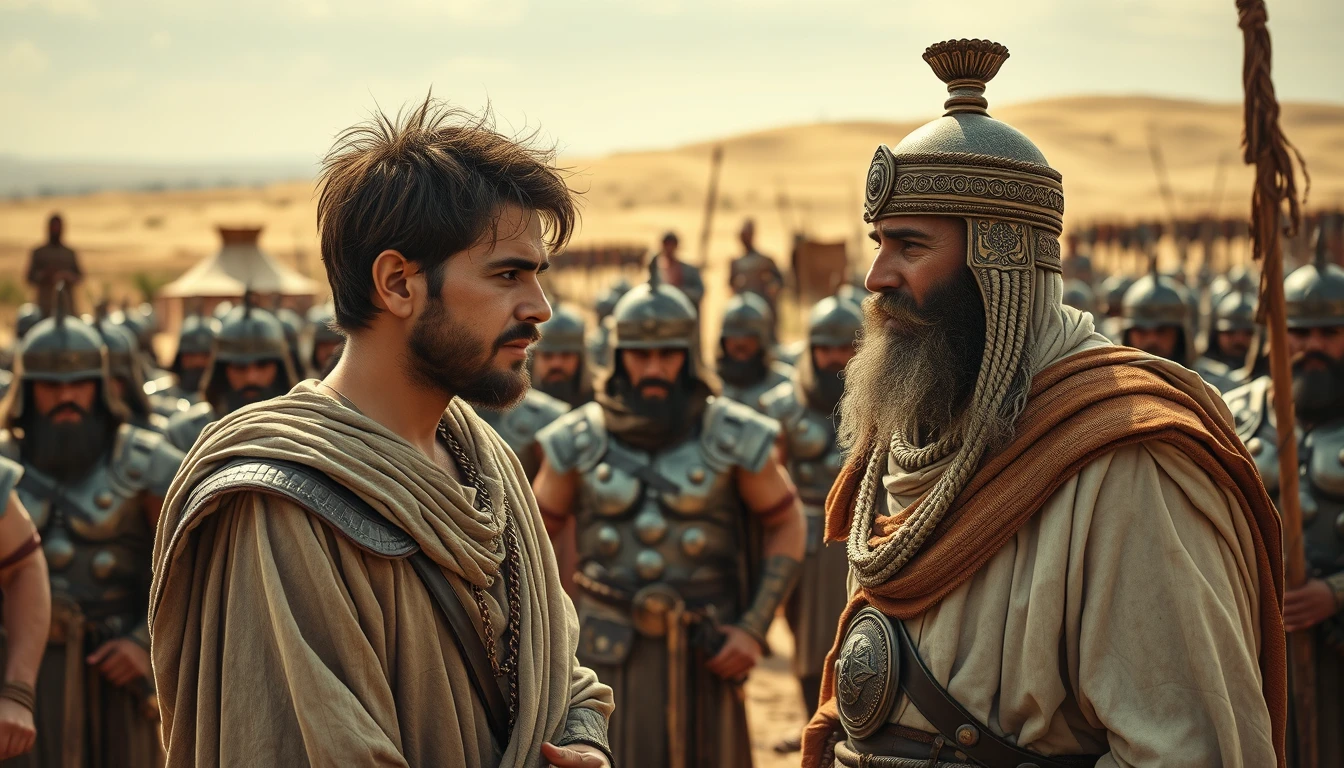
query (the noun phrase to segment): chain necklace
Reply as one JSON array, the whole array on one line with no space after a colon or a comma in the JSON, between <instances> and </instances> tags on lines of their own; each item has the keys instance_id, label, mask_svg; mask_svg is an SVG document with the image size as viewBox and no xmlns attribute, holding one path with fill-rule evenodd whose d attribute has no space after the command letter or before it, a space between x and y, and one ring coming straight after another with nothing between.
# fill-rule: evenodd
<instances>
[{"instance_id":1,"label":"chain necklace","mask_svg":"<svg viewBox=\"0 0 1344 768\"><path fill-rule=\"evenodd\" d=\"M470 586L481 619L488 660L496 677L506 677L508 690L509 729L511 733L516 719L519 697L518 657L521 614L520 586L520 547L511 512L510 501L506 493L501 501L505 524L501 539L504 550L504 566L501 576L504 580L507 606L507 622L503 637L505 645L505 655L502 663L498 658L491 617L486 600L486 589L476 585ZM475 505L478 511L488 514L492 508L489 488L481 479L474 463L469 458L459 442L441 421L438 427L438 436L446 444L465 480L465 484L476 491ZM500 540L496 540L496 551Z\"/></svg>"}]
</instances>

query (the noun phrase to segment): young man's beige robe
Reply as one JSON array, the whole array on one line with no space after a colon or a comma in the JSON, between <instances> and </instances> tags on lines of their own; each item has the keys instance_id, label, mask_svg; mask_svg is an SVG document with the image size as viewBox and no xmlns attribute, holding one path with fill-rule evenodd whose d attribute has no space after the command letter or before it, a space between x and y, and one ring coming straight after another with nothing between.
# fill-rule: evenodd
<instances>
[{"instance_id":1,"label":"young man's beige robe","mask_svg":"<svg viewBox=\"0 0 1344 768\"><path fill-rule=\"evenodd\" d=\"M561 737L571 708L588 708L607 718L612 710L611 691L575 660L578 631L574 608L559 585L555 560L520 465L495 434L464 403L454 400L445 414L449 428L477 463L497 509L483 516L471 504L475 495L386 428L318 392L309 380L285 396L241 410L208 428L187 457L166 501L156 540L150 619L154 667L170 766L281 765L521 767L540 765L540 744ZM215 468L235 457L284 459L316 468L354 491L415 538L429 558L442 567L468 607L474 606L467 584L490 586L492 623L497 636L505 623L502 580L493 577L503 554L491 551L503 497L507 493L523 548L518 721L503 756L492 747L489 729L448 627L408 561L385 559L365 553L301 507L265 494L228 494L185 520L181 510L192 488Z\"/></svg>"}]
</instances>

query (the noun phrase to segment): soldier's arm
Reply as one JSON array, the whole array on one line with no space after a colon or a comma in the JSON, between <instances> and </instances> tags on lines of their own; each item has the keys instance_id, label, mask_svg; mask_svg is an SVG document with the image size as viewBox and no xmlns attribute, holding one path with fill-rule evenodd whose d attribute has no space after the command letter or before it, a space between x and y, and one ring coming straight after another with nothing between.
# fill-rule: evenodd
<instances>
[{"instance_id":1,"label":"soldier's arm","mask_svg":"<svg viewBox=\"0 0 1344 768\"><path fill-rule=\"evenodd\" d=\"M533 491L543 518L548 535L554 538L564 527L571 515L577 494L577 472L561 473L554 469L549 460L543 457L540 468L533 482Z\"/></svg>"},{"instance_id":2,"label":"soldier's arm","mask_svg":"<svg viewBox=\"0 0 1344 768\"><path fill-rule=\"evenodd\" d=\"M39 664L47 642L50 622L50 590L47 566L34 526L17 494L10 492L4 512L0 513L0 590L3 594L3 622L7 638L7 654L4 682L14 681L31 686L36 682Z\"/></svg>"},{"instance_id":3,"label":"soldier's arm","mask_svg":"<svg viewBox=\"0 0 1344 768\"><path fill-rule=\"evenodd\" d=\"M739 491L747 507L758 519L762 527L762 551L763 571L752 603L736 624L762 643L777 608L788 597L805 551L806 529L801 506L794 485L773 450L762 468L754 472L741 468L736 469Z\"/></svg>"}]
</instances>

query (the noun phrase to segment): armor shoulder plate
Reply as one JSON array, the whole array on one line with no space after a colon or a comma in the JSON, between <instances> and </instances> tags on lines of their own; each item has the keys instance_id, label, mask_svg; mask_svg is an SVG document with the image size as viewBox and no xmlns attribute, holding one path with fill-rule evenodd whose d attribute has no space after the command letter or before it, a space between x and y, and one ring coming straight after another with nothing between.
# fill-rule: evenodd
<instances>
[{"instance_id":1,"label":"armor shoulder plate","mask_svg":"<svg viewBox=\"0 0 1344 768\"><path fill-rule=\"evenodd\" d=\"M420 547L409 534L389 522L369 504L351 491L318 470L296 463L272 459L266 460L243 458L224 465L203 479L191 492L180 516L182 520L190 520L201 507L227 493L256 492L274 495L290 500L321 519L361 549L385 558L402 558L415 553Z\"/></svg>"},{"instance_id":2,"label":"armor shoulder plate","mask_svg":"<svg viewBox=\"0 0 1344 768\"><path fill-rule=\"evenodd\" d=\"M215 420L213 408L208 402L203 402L193 405L188 409L177 413L170 417L165 433L172 445L184 452L189 451L205 427Z\"/></svg>"},{"instance_id":3,"label":"armor shoulder plate","mask_svg":"<svg viewBox=\"0 0 1344 768\"><path fill-rule=\"evenodd\" d=\"M1234 418L1235 429L1239 437L1246 442L1258 431L1265 417L1265 410L1270 379L1267 375L1234 389L1224 394L1224 399Z\"/></svg>"},{"instance_id":4,"label":"armor shoulder plate","mask_svg":"<svg viewBox=\"0 0 1344 768\"><path fill-rule=\"evenodd\" d=\"M533 388L509 417L512 421L516 419L515 427L525 432L536 433L549 424L570 410L570 406L565 402Z\"/></svg>"},{"instance_id":5,"label":"armor shoulder plate","mask_svg":"<svg viewBox=\"0 0 1344 768\"><path fill-rule=\"evenodd\" d=\"M537 434L537 440L543 451L547 461L554 470L563 474L572 471L588 471L598 463L607 450L607 434L602 406L594 401L585 404L558 417Z\"/></svg>"},{"instance_id":6,"label":"armor shoulder plate","mask_svg":"<svg viewBox=\"0 0 1344 768\"><path fill-rule=\"evenodd\" d=\"M707 460L716 471L723 471L738 465L749 472L757 472L765 465L781 429L777 420L761 414L742 404L718 396L710 401L705 411L700 441Z\"/></svg>"},{"instance_id":7,"label":"armor shoulder plate","mask_svg":"<svg viewBox=\"0 0 1344 768\"><path fill-rule=\"evenodd\" d=\"M112 456L111 467L115 477L128 488L146 491L155 496L164 497L185 456L183 452L174 447L163 434L129 425L122 425L119 429Z\"/></svg>"},{"instance_id":8,"label":"armor shoulder plate","mask_svg":"<svg viewBox=\"0 0 1344 768\"><path fill-rule=\"evenodd\" d=\"M788 381L779 384L766 392L761 398L763 413L768 416L784 424L794 421L801 415L805 407L804 403L797 397L797 389L793 381Z\"/></svg>"},{"instance_id":9,"label":"armor shoulder plate","mask_svg":"<svg viewBox=\"0 0 1344 768\"><path fill-rule=\"evenodd\" d=\"M24 470L23 465L16 461L0 456L0 515L7 507L9 495L14 491L23 475Z\"/></svg>"},{"instance_id":10,"label":"armor shoulder plate","mask_svg":"<svg viewBox=\"0 0 1344 768\"><path fill-rule=\"evenodd\" d=\"M1308 434L1310 462L1308 469L1312 486L1320 490L1322 494L1334 499L1344 499L1344 421L1333 421L1313 430Z\"/></svg>"}]
</instances>

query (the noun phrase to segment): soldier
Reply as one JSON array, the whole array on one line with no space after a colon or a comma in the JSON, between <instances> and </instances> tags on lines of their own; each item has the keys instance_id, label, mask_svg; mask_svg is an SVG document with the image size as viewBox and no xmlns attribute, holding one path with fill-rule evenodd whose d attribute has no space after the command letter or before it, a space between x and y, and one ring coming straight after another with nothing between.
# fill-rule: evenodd
<instances>
[{"instance_id":1,"label":"soldier","mask_svg":"<svg viewBox=\"0 0 1344 768\"><path fill-rule=\"evenodd\" d=\"M98 332L77 318L66 315L59 299L56 315L36 325L21 345L17 380L2 409L5 433L0 434L0 454L24 464L16 490L42 537L42 547L49 566L53 609L50 636L38 679L36 726L38 740L29 765L59 766L96 764L129 768L154 764L158 750L149 662L146 606L154 528L164 495L183 457L160 434L130 425L124 405L114 397L107 371L107 351Z\"/></svg>"},{"instance_id":2,"label":"soldier","mask_svg":"<svg viewBox=\"0 0 1344 768\"><path fill-rule=\"evenodd\" d=\"M247 298L242 306L234 307L221 323L207 371L201 382L201 401L169 418L166 434L173 445L184 452L188 451L208 424L244 406L286 393L298 382L282 324L268 311L252 306Z\"/></svg>"},{"instance_id":3,"label":"soldier","mask_svg":"<svg viewBox=\"0 0 1344 768\"><path fill-rule=\"evenodd\" d=\"M312 347L308 361L310 373L321 378L331 371L338 359L345 339L333 325L335 318L335 311L333 302L328 302L310 309L307 319L312 329Z\"/></svg>"},{"instance_id":4,"label":"soldier","mask_svg":"<svg viewBox=\"0 0 1344 768\"><path fill-rule=\"evenodd\" d=\"M1095 295L1087 283L1080 279L1072 278L1065 280L1062 302L1067 306L1071 306L1083 312L1093 313L1097 312Z\"/></svg>"},{"instance_id":5,"label":"soldier","mask_svg":"<svg viewBox=\"0 0 1344 768\"><path fill-rule=\"evenodd\" d=\"M714 378L699 361L696 309L680 290L660 282L655 264L648 284L635 287L621 299L613 314L614 367L597 380L597 399L559 418L538 435L545 457L533 488L552 535L576 515L579 558L580 659L614 690L619 705L610 726L614 764L653 768L713 765L751 766L751 753L739 684L761 656L770 620L793 582L803 550L804 532L796 495L774 452L779 424L738 403L713 396ZM751 562L760 551L759 571Z\"/></svg>"},{"instance_id":6,"label":"soldier","mask_svg":"<svg viewBox=\"0 0 1344 768\"><path fill-rule=\"evenodd\" d=\"M778 297L783 287L783 275L774 260L756 250L754 243L755 229L754 220L748 218L744 222L738 236L744 248L744 254L734 259L730 265L730 284L734 293L752 292L765 300L772 312L772 319L776 317ZM772 324L772 339L774 329Z\"/></svg>"},{"instance_id":7,"label":"soldier","mask_svg":"<svg viewBox=\"0 0 1344 768\"><path fill-rule=\"evenodd\" d=\"M675 232L666 232L661 241L660 249L650 260L656 262L664 280L670 285L680 289L698 310L704 294L705 288L699 268L681 261L678 256L679 241Z\"/></svg>"},{"instance_id":8,"label":"soldier","mask_svg":"<svg viewBox=\"0 0 1344 768\"><path fill-rule=\"evenodd\" d=\"M65 284L69 289L79 284L84 279L76 253L63 243L63 218L58 214L52 214L48 221L48 242L32 251L27 274L27 282L37 291L37 304L43 316L50 316L53 311L57 284Z\"/></svg>"},{"instance_id":9,"label":"soldier","mask_svg":"<svg viewBox=\"0 0 1344 768\"><path fill-rule=\"evenodd\" d=\"M1122 325L1123 303L1125 295L1137 278L1128 275L1117 274L1107 277L1101 284L1099 292L1105 303L1104 310L1106 316L1102 319L1098 330L1114 343L1120 343L1123 335Z\"/></svg>"},{"instance_id":10,"label":"soldier","mask_svg":"<svg viewBox=\"0 0 1344 768\"><path fill-rule=\"evenodd\" d=\"M725 306L720 337L717 372L723 383L723 396L741 403L759 412L763 409L761 396L794 376L794 367L774 359L772 340L772 313L766 301L754 293L740 293L730 298Z\"/></svg>"},{"instance_id":11,"label":"soldier","mask_svg":"<svg viewBox=\"0 0 1344 768\"><path fill-rule=\"evenodd\" d=\"M1133 765L1279 766L1286 716L1281 553L1278 518L1223 405L1194 373L1168 360L1110 343L1094 332L1091 317L1063 304L1059 241L1065 200L1062 177L1024 134L989 116L984 86L1007 59L1007 48L986 40L956 40L931 45L923 56L949 88L944 116L914 131L894 148L878 146L867 177L864 215L878 248L870 269L862 339L845 372L839 431L847 460L827 501L827 538L846 541L853 593L824 673L818 713L805 733L803 765L965 767Z\"/></svg>"},{"instance_id":12,"label":"soldier","mask_svg":"<svg viewBox=\"0 0 1344 768\"><path fill-rule=\"evenodd\" d=\"M182 323L172 364L168 370L169 375L147 383L145 389L156 412L169 417L200 402L202 381L210 365L211 357L220 324L217 319L196 313L187 316Z\"/></svg>"},{"instance_id":13,"label":"soldier","mask_svg":"<svg viewBox=\"0 0 1344 768\"><path fill-rule=\"evenodd\" d=\"M15 328L16 339L21 340L34 325L45 316L42 311L36 303L27 302L20 306L16 315L16 330Z\"/></svg>"},{"instance_id":14,"label":"soldier","mask_svg":"<svg viewBox=\"0 0 1344 768\"><path fill-rule=\"evenodd\" d=\"M593 399L592 371L585 358L585 345L586 325L581 314L559 303L553 306L552 317L538 328L543 336L535 346L530 362L533 388L564 402L572 409Z\"/></svg>"},{"instance_id":15,"label":"soldier","mask_svg":"<svg viewBox=\"0 0 1344 768\"><path fill-rule=\"evenodd\" d=\"M609 327L606 321L611 314L620 298L631 289L631 285L622 277L612 286L604 296L599 299L595 307L597 321L588 344L589 356L593 365L597 367L610 367Z\"/></svg>"},{"instance_id":16,"label":"soldier","mask_svg":"<svg viewBox=\"0 0 1344 768\"><path fill-rule=\"evenodd\" d=\"M306 377L307 371L300 349L300 335L303 329L304 320L298 313L291 309L284 307L277 307L272 313L280 322L284 329L286 344L289 351L291 366L297 378L301 379Z\"/></svg>"},{"instance_id":17,"label":"soldier","mask_svg":"<svg viewBox=\"0 0 1344 768\"><path fill-rule=\"evenodd\" d=\"M36 688L40 666L49 635L51 602L49 576L45 558L41 550L41 540L28 513L16 492L16 486L23 474L23 466L15 461L0 456L0 503L4 504L0 517L0 592L4 599L5 665L4 679L0 687L0 762L30 751L35 742L35 726Z\"/></svg>"},{"instance_id":18,"label":"soldier","mask_svg":"<svg viewBox=\"0 0 1344 768\"><path fill-rule=\"evenodd\" d=\"M1298 429L1299 489L1308 582L1284 593L1284 623L1288 632L1312 631L1315 647L1318 766L1344 765L1344 732L1338 727L1344 717L1344 627L1339 612L1344 603L1344 501L1344 270L1325 261L1322 247L1315 263L1298 268L1285 279L1285 312L1288 328L1288 347L1292 360L1294 404ZM1254 459L1267 488L1277 501L1279 489L1278 439L1271 401L1273 389L1269 376L1263 376L1226 394L1225 398L1236 420L1236 429ZM1290 754L1294 753L1293 728L1289 728Z\"/></svg>"},{"instance_id":19,"label":"soldier","mask_svg":"<svg viewBox=\"0 0 1344 768\"><path fill-rule=\"evenodd\" d=\"M504 410L482 407L475 407L477 415L494 429L519 459L529 481L535 477L542 461L542 453L538 440L538 431L570 410L570 405L537 389L529 389L519 403Z\"/></svg>"},{"instance_id":20,"label":"soldier","mask_svg":"<svg viewBox=\"0 0 1344 768\"><path fill-rule=\"evenodd\" d=\"M1190 327L1190 301L1184 288L1171 278L1153 270L1138 279L1126 290L1122 303L1120 343L1172 361L1189 368L1194 362L1194 334Z\"/></svg>"},{"instance_id":21,"label":"soldier","mask_svg":"<svg viewBox=\"0 0 1344 768\"><path fill-rule=\"evenodd\" d=\"M109 377L112 398L122 403L128 411L128 423L136 427L162 433L166 431L168 418L155 411L146 392L143 375L144 368L136 339L127 327L117 323L105 313L105 305L100 308L92 326L99 334L107 350Z\"/></svg>"},{"instance_id":22,"label":"soldier","mask_svg":"<svg viewBox=\"0 0 1344 768\"><path fill-rule=\"evenodd\" d=\"M834 641L836 628L848 594L846 584L848 566L843 545L824 543L824 502L843 464L843 454L837 442L833 415L844 387L842 371L855 352L854 343L863 323L860 307L839 297L827 297L816 304L809 314L806 347L793 377L763 395L764 413L781 422L790 475L796 484L806 518L806 552L798 582L786 606L786 616L795 641L792 671L800 684L808 717L815 713L825 658ZM795 737L776 746L777 751L796 751L802 743Z\"/></svg>"},{"instance_id":23,"label":"soldier","mask_svg":"<svg viewBox=\"0 0 1344 768\"><path fill-rule=\"evenodd\" d=\"M1225 295L1215 308L1208 332L1204 354L1196 361L1195 370L1208 382L1225 393L1245 383L1244 377L1252 347L1256 340L1256 303L1254 295L1237 291Z\"/></svg>"}]
</instances>

